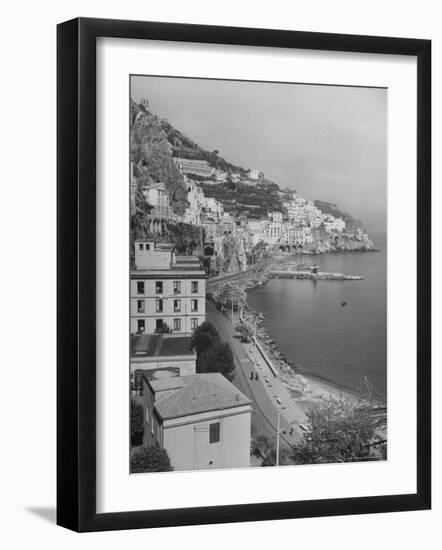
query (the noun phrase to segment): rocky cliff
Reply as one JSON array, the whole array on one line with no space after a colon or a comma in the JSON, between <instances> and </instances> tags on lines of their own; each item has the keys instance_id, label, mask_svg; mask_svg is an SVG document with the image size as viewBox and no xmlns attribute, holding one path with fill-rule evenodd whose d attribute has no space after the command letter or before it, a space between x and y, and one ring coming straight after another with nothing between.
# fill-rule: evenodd
<instances>
[{"instance_id":1,"label":"rocky cliff","mask_svg":"<svg viewBox=\"0 0 442 550\"><path fill-rule=\"evenodd\" d=\"M187 192L183 177L173 161L173 149L168 137L167 124L162 120L131 100L130 107L131 135L130 152L133 165L134 175L139 185L149 185L155 182L163 182L170 199L171 206L176 214L183 215L187 205Z\"/></svg>"}]
</instances>

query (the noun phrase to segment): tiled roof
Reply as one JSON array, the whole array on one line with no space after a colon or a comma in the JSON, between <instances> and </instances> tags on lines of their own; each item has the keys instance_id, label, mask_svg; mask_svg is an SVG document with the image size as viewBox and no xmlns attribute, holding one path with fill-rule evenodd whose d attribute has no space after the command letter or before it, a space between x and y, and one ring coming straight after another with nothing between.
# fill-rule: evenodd
<instances>
[{"instance_id":1,"label":"tiled roof","mask_svg":"<svg viewBox=\"0 0 442 550\"><path fill-rule=\"evenodd\" d=\"M247 405L252 402L223 376L219 373L199 373L201 374L189 375L174 379L176 384L176 380L182 380L184 385L168 394L164 397L155 403L155 408L160 417L164 419L170 419L205 412L237 407ZM150 383L155 392L155 389L150 381Z\"/></svg>"}]
</instances>

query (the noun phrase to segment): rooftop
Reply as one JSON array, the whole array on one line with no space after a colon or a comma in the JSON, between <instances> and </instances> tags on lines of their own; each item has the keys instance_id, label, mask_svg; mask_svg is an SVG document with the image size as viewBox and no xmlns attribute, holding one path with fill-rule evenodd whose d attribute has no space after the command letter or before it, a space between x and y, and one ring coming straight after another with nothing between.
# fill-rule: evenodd
<instances>
[{"instance_id":1,"label":"rooftop","mask_svg":"<svg viewBox=\"0 0 442 550\"><path fill-rule=\"evenodd\" d=\"M131 355L138 357L158 357L181 356L194 356L195 354L191 347L191 336L187 335L165 334L137 334L131 336Z\"/></svg>"},{"instance_id":2,"label":"rooftop","mask_svg":"<svg viewBox=\"0 0 442 550\"><path fill-rule=\"evenodd\" d=\"M155 393L161 391L170 390L165 396L156 401L155 408L160 417L164 419L169 419L201 413L250 405L251 401L220 373L201 373L165 380L148 382Z\"/></svg>"}]
</instances>

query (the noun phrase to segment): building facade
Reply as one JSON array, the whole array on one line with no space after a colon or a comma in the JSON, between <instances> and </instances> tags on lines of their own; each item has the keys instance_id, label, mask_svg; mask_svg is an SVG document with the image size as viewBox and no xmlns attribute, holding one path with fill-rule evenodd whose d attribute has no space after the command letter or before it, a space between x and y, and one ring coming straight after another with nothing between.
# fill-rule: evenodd
<instances>
[{"instance_id":1,"label":"building facade","mask_svg":"<svg viewBox=\"0 0 442 550\"><path fill-rule=\"evenodd\" d=\"M173 158L176 164L182 173L192 175L190 174L194 174L205 177L211 177L214 173L215 169L209 165L208 161L191 159Z\"/></svg>"},{"instance_id":2,"label":"building facade","mask_svg":"<svg viewBox=\"0 0 442 550\"><path fill-rule=\"evenodd\" d=\"M170 204L169 196L166 191L164 183L160 182L158 182L143 186L143 195L145 196L146 200L153 208L151 215L159 217L170 218L172 215L172 210Z\"/></svg>"},{"instance_id":3,"label":"building facade","mask_svg":"<svg viewBox=\"0 0 442 550\"><path fill-rule=\"evenodd\" d=\"M171 245L158 244L145 240L139 240L134 242L135 250L135 269L131 271L130 292L130 328L131 334L144 333L149 334L165 330L165 324L174 333L190 333L205 320L205 297L206 275L200 265L197 257L189 256L176 256Z\"/></svg>"},{"instance_id":4,"label":"building facade","mask_svg":"<svg viewBox=\"0 0 442 550\"><path fill-rule=\"evenodd\" d=\"M189 470L250 467L251 401L219 373L202 373L188 376L174 377L158 380L149 380L146 376L143 381L144 433L143 444L148 447L158 445L167 450L174 470Z\"/></svg>"}]
</instances>

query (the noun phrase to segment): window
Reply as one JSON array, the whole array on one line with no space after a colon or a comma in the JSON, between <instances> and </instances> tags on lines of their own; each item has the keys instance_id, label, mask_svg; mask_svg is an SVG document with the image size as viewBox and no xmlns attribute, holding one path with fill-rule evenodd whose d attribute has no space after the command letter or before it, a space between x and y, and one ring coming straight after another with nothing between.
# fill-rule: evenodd
<instances>
[{"instance_id":1,"label":"window","mask_svg":"<svg viewBox=\"0 0 442 550\"><path fill-rule=\"evenodd\" d=\"M156 330L161 330L163 327L163 319L156 319Z\"/></svg>"},{"instance_id":2,"label":"window","mask_svg":"<svg viewBox=\"0 0 442 550\"><path fill-rule=\"evenodd\" d=\"M217 422L209 425L209 443L215 443L220 441L220 424L221 423Z\"/></svg>"},{"instance_id":3,"label":"window","mask_svg":"<svg viewBox=\"0 0 442 550\"><path fill-rule=\"evenodd\" d=\"M181 300L176 299L176 300L173 301L174 311L175 312L180 312L181 310Z\"/></svg>"},{"instance_id":4,"label":"window","mask_svg":"<svg viewBox=\"0 0 442 550\"><path fill-rule=\"evenodd\" d=\"M196 318L192 318L191 321L191 329L194 330L198 327L198 319Z\"/></svg>"},{"instance_id":5,"label":"window","mask_svg":"<svg viewBox=\"0 0 442 550\"><path fill-rule=\"evenodd\" d=\"M191 300L191 311L195 312L198 311L198 300Z\"/></svg>"},{"instance_id":6,"label":"window","mask_svg":"<svg viewBox=\"0 0 442 550\"><path fill-rule=\"evenodd\" d=\"M144 250L144 244L139 244L139 250Z\"/></svg>"},{"instance_id":7,"label":"window","mask_svg":"<svg viewBox=\"0 0 442 550\"><path fill-rule=\"evenodd\" d=\"M140 313L144 313L145 311L145 301L143 300L137 300L137 312Z\"/></svg>"},{"instance_id":8,"label":"window","mask_svg":"<svg viewBox=\"0 0 442 550\"><path fill-rule=\"evenodd\" d=\"M173 327L174 331L181 331L181 319L174 319L173 322Z\"/></svg>"},{"instance_id":9,"label":"window","mask_svg":"<svg viewBox=\"0 0 442 550\"><path fill-rule=\"evenodd\" d=\"M139 332L144 332L145 328L145 320L143 319L139 319L137 322L138 333Z\"/></svg>"},{"instance_id":10,"label":"window","mask_svg":"<svg viewBox=\"0 0 442 550\"><path fill-rule=\"evenodd\" d=\"M149 244L145 244L145 249L146 251L150 250L150 245Z\"/></svg>"},{"instance_id":11,"label":"window","mask_svg":"<svg viewBox=\"0 0 442 550\"><path fill-rule=\"evenodd\" d=\"M146 405L145 416L146 425L147 424L149 424L149 410L148 405Z\"/></svg>"},{"instance_id":12,"label":"window","mask_svg":"<svg viewBox=\"0 0 442 550\"><path fill-rule=\"evenodd\" d=\"M156 312L163 312L163 300L161 299L157 299L156 302Z\"/></svg>"},{"instance_id":13,"label":"window","mask_svg":"<svg viewBox=\"0 0 442 550\"><path fill-rule=\"evenodd\" d=\"M145 288L144 282L137 282L137 294L144 294Z\"/></svg>"},{"instance_id":14,"label":"window","mask_svg":"<svg viewBox=\"0 0 442 550\"><path fill-rule=\"evenodd\" d=\"M163 292L163 282L159 281L158 280L155 284L155 290L156 294L162 294Z\"/></svg>"},{"instance_id":15,"label":"window","mask_svg":"<svg viewBox=\"0 0 442 550\"><path fill-rule=\"evenodd\" d=\"M174 281L173 286L173 290L174 294L181 294L181 281Z\"/></svg>"},{"instance_id":16,"label":"window","mask_svg":"<svg viewBox=\"0 0 442 550\"><path fill-rule=\"evenodd\" d=\"M198 281L192 281L191 286L191 292L194 293L198 293Z\"/></svg>"}]
</instances>

